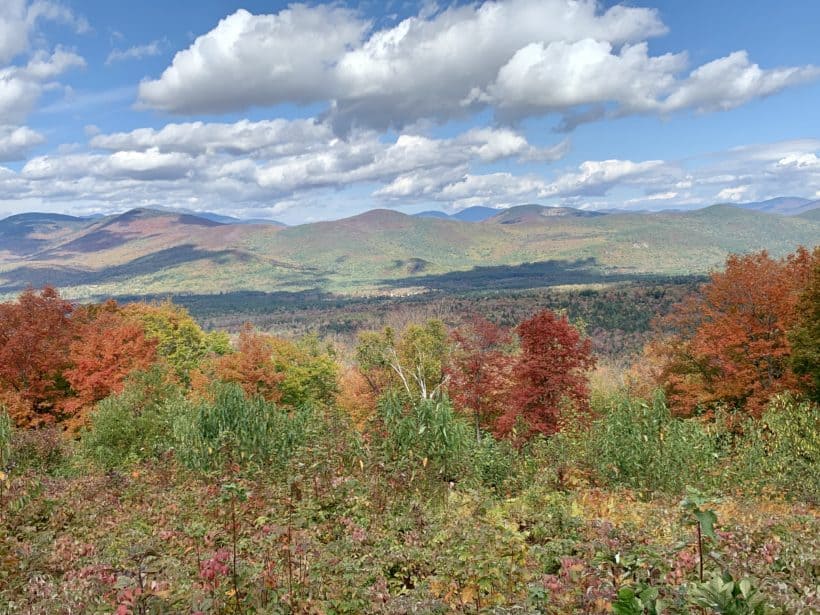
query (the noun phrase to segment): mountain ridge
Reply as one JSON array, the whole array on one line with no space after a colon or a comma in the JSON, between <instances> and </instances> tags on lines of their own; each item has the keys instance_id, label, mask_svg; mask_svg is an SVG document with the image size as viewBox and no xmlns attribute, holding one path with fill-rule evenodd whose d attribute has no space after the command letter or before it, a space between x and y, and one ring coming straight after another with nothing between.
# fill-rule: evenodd
<instances>
[{"instance_id":1,"label":"mountain ridge","mask_svg":"<svg viewBox=\"0 0 820 615\"><path fill-rule=\"evenodd\" d=\"M495 211L495 215L478 223L445 218L412 216L391 209L376 209L343 219L283 227L267 224L225 224L182 212L141 208L97 219L26 214L0 221L0 294L10 295L29 285L48 283L61 287L72 297L177 293L227 292L244 290L299 291L311 289L340 294L418 292L435 288L443 275L451 285L461 272L484 271L468 279L492 286L492 275L514 276L543 271L545 286L556 282L555 267L521 267L527 263L584 263L566 269L560 280L585 280L628 275L679 275L706 272L722 263L728 253L766 249L779 256L801 245L815 245L820 234L820 220L812 215L787 216L722 204L691 211L639 213L625 211L606 213L529 204Z\"/></svg>"}]
</instances>

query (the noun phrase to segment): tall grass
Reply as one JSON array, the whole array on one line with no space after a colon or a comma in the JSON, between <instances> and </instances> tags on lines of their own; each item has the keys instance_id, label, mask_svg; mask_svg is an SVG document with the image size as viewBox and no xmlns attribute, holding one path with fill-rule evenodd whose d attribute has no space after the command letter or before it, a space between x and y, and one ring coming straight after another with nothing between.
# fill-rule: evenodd
<instances>
[{"instance_id":1,"label":"tall grass","mask_svg":"<svg viewBox=\"0 0 820 615\"><path fill-rule=\"evenodd\" d=\"M601 480L611 484L619 484L642 490L673 492L681 492L686 485L705 485L711 480L718 456L714 438L700 422L672 417L663 395L658 392L651 402L622 396L614 396L609 399L601 417L593 425L589 433L586 449L587 461Z\"/></svg>"},{"instance_id":2,"label":"tall grass","mask_svg":"<svg viewBox=\"0 0 820 615\"><path fill-rule=\"evenodd\" d=\"M388 456L421 463L425 467L429 466L444 478L451 480L462 478L466 472L472 445L475 439L471 434L470 427L464 418L455 413L451 403L446 398L434 400L417 400L406 404L399 395L389 395L380 402L379 411L387 431L387 437L384 442L385 452Z\"/></svg>"},{"instance_id":3,"label":"tall grass","mask_svg":"<svg viewBox=\"0 0 820 615\"><path fill-rule=\"evenodd\" d=\"M305 442L314 413L308 408L297 410L290 413L261 398L246 398L241 388L235 384L216 383L212 390L214 399L197 401L179 400L173 406L173 433L177 458L185 465L192 469L205 472L221 469L230 457L243 467L276 469L284 467L295 451Z\"/></svg>"},{"instance_id":4,"label":"tall grass","mask_svg":"<svg viewBox=\"0 0 820 615\"><path fill-rule=\"evenodd\" d=\"M744 427L744 433L737 443L732 468L732 482L742 484L746 490L770 490L786 496L816 502L820 501L820 407L810 402L797 400L788 395L780 395L773 400L761 420L748 422Z\"/></svg>"}]
</instances>

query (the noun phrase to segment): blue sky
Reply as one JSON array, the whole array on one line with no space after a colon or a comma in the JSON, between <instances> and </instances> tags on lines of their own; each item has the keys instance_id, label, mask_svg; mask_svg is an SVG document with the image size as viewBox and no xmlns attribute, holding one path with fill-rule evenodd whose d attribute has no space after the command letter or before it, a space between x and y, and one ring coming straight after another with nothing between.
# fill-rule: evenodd
<instances>
[{"instance_id":1,"label":"blue sky","mask_svg":"<svg viewBox=\"0 0 820 615\"><path fill-rule=\"evenodd\" d=\"M719 202L744 202L785 195L820 199L820 47L815 43L820 3L791 0L776 3L760 0L595 2L583 0L502 0L472 3L367 2L346 4L208 1L123 3L98 0L4 0L0 6L0 216L32 210L85 214L156 205L280 219L292 223L345 216L379 206L412 212L430 209L453 211L476 204L503 207L528 202L589 208L661 209L698 207Z\"/></svg>"}]
</instances>

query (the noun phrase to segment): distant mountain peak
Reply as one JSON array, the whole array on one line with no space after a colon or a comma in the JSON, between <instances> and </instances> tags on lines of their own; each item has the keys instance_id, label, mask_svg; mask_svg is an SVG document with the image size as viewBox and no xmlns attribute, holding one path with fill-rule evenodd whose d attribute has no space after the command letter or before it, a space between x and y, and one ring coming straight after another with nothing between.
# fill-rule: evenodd
<instances>
[{"instance_id":1,"label":"distant mountain peak","mask_svg":"<svg viewBox=\"0 0 820 615\"><path fill-rule=\"evenodd\" d=\"M554 207L531 203L510 207L503 210L499 210L496 215L487 219L486 223L509 224L516 224L530 222L542 222L546 219L557 217L580 217L587 218L608 215L602 212L583 210L567 207Z\"/></svg>"}]
</instances>

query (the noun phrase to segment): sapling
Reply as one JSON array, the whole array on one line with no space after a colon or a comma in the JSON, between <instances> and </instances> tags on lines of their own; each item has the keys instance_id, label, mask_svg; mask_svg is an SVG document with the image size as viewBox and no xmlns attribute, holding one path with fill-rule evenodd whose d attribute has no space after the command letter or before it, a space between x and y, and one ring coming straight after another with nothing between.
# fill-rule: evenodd
<instances>
[{"instance_id":1,"label":"sapling","mask_svg":"<svg viewBox=\"0 0 820 615\"><path fill-rule=\"evenodd\" d=\"M695 520L691 522L696 526L696 531L699 561L699 579L702 584L704 579L703 572L703 535L705 535L717 543L717 536L714 531L714 525L717 520L717 515L713 510L704 508L707 503L715 500L706 496L697 489L687 486L687 496L682 500L680 504L684 511L692 515Z\"/></svg>"}]
</instances>

